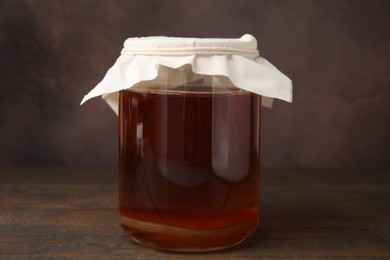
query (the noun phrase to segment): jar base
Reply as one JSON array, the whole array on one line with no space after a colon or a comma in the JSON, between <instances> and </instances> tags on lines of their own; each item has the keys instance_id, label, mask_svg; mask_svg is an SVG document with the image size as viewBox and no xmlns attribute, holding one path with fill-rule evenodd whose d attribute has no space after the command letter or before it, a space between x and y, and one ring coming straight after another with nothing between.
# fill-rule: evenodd
<instances>
[{"instance_id":1,"label":"jar base","mask_svg":"<svg viewBox=\"0 0 390 260\"><path fill-rule=\"evenodd\" d=\"M241 243L255 231L258 225L258 222L244 223L238 223L225 227L201 229L195 229L180 227L169 226L163 224L151 223L130 218L124 216L120 216L120 222L123 228L130 237L136 242L144 246L160 250L182 252L205 252L221 250L233 247Z\"/></svg>"},{"instance_id":2,"label":"jar base","mask_svg":"<svg viewBox=\"0 0 390 260\"><path fill-rule=\"evenodd\" d=\"M181 253L179 252L186 253L197 253L208 252L219 251L231 248L236 246L240 244L246 240L246 238L243 239L232 245L216 247L212 247L200 248L196 247L192 248L188 247L189 248L175 247L162 247L158 245L151 243L140 241L133 237L131 234L127 233L133 241L145 247L158 250L165 251L176 252Z\"/></svg>"}]
</instances>

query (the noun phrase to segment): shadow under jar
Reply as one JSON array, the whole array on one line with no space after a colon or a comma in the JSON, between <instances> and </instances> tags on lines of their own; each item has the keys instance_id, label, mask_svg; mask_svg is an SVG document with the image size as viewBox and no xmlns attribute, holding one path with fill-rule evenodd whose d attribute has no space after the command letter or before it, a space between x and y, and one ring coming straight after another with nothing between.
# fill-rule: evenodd
<instances>
[{"instance_id":1,"label":"shadow under jar","mask_svg":"<svg viewBox=\"0 0 390 260\"><path fill-rule=\"evenodd\" d=\"M261 96L236 88L231 84L222 85L227 80L217 76L206 76L192 84L184 79L178 87L171 88L151 82L142 82L149 85L145 91L140 86L119 92L120 167L119 172L119 216L122 227L137 242L155 248L178 251L208 251L226 248L236 245L244 240L257 229L259 218L260 118Z\"/></svg>"}]
</instances>

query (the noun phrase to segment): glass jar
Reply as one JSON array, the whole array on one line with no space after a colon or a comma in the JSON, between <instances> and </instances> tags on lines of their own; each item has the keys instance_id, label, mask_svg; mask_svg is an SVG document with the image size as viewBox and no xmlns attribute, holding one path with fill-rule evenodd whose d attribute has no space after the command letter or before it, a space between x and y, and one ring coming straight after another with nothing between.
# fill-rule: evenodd
<instances>
[{"instance_id":1,"label":"glass jar","mask_svg":"<svg viewBox=\"0 0 390 260\"><path fill-rule=\"evenodd\" d=\"M187 68L167 70L165 79L157 81L145 81L128 90L122 90L119 94L120 169L119 174L119 216L121 225L133 240L148 246L161 249L180 251L207 251L231 247L243 241L257 229L259 218L259 166L260 118L261 96L235 87L226 77L216 76L197 75Z\"/></svg>"},{"instance_id":2,"label":"glass jar","mask_svg":"<svg viewBox=\"0 0 390 260\"><path fill-rule=\"evenodd\" d=\"M81 104L94 97L102 96L119 117L120 162L119 177L119 212L120 222L124 229L134 240L151 247L168 250L185 251L208 251L231 247L243 241L255 231L259 220L259 180L260 106L271 106L272 97L292 102L292 81L258 53L257 40L251 35L247 34L237 39L162 37L134 37L126 39L121 54L102 80L83 99Z\"/></svg>"}]
</instances>

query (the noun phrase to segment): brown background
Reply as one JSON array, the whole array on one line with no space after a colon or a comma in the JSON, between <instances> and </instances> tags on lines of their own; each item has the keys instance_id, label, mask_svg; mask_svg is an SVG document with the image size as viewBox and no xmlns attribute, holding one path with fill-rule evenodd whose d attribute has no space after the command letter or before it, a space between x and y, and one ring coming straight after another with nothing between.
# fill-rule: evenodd
<instances>
[{"instance_id":1,"label":"brown background","mask_svg":"<svg viewBox=\"0 0 390 260\"><path fill-rule=\"evenodd\" d=\"M390 169L390 1L366 0L333 1L305 0L254 1L248 0L213 1L205 0L136 1L70 0L55 1L31 0L1 0L0 8L0 166L47 164L73 166L113 166L117 164L117 117L101 99L95 99L80 107L81 98L99 82L118 56L126 37L156 35L210 37L238 37L247 32L257 37L261 54L292 79L294 84L294 102L290 104L278 100L272 110L263 109L262 128L262 166L270 168L318 169L323 168Z\"/></svg>"}]
</instances>

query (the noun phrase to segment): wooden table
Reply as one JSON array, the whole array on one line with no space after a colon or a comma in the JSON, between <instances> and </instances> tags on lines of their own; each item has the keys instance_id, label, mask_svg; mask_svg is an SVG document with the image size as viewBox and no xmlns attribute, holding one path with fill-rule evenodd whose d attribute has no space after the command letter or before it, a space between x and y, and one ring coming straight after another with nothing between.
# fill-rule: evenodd
<instances>
[{"instance_id":1,"label":"wooden table","mask_svg":"<svg viewBox=\"0 0 390 260\"><path fill-rule=\"evenodd\" d=\"M0 259L23 259L27 258L40 259L61 259L65 258L90 259L239 259L390 259L390 176L388 172L275 171L263 171L261 177L261 223L259 229L246 243L233 249L211 253L171 253L145 248L133 242L122 230L117 221L117 175L115 169L72 169L49 167L35 167L33 168L20 168L0 169Z\"/></svg>"}]
</instances>

